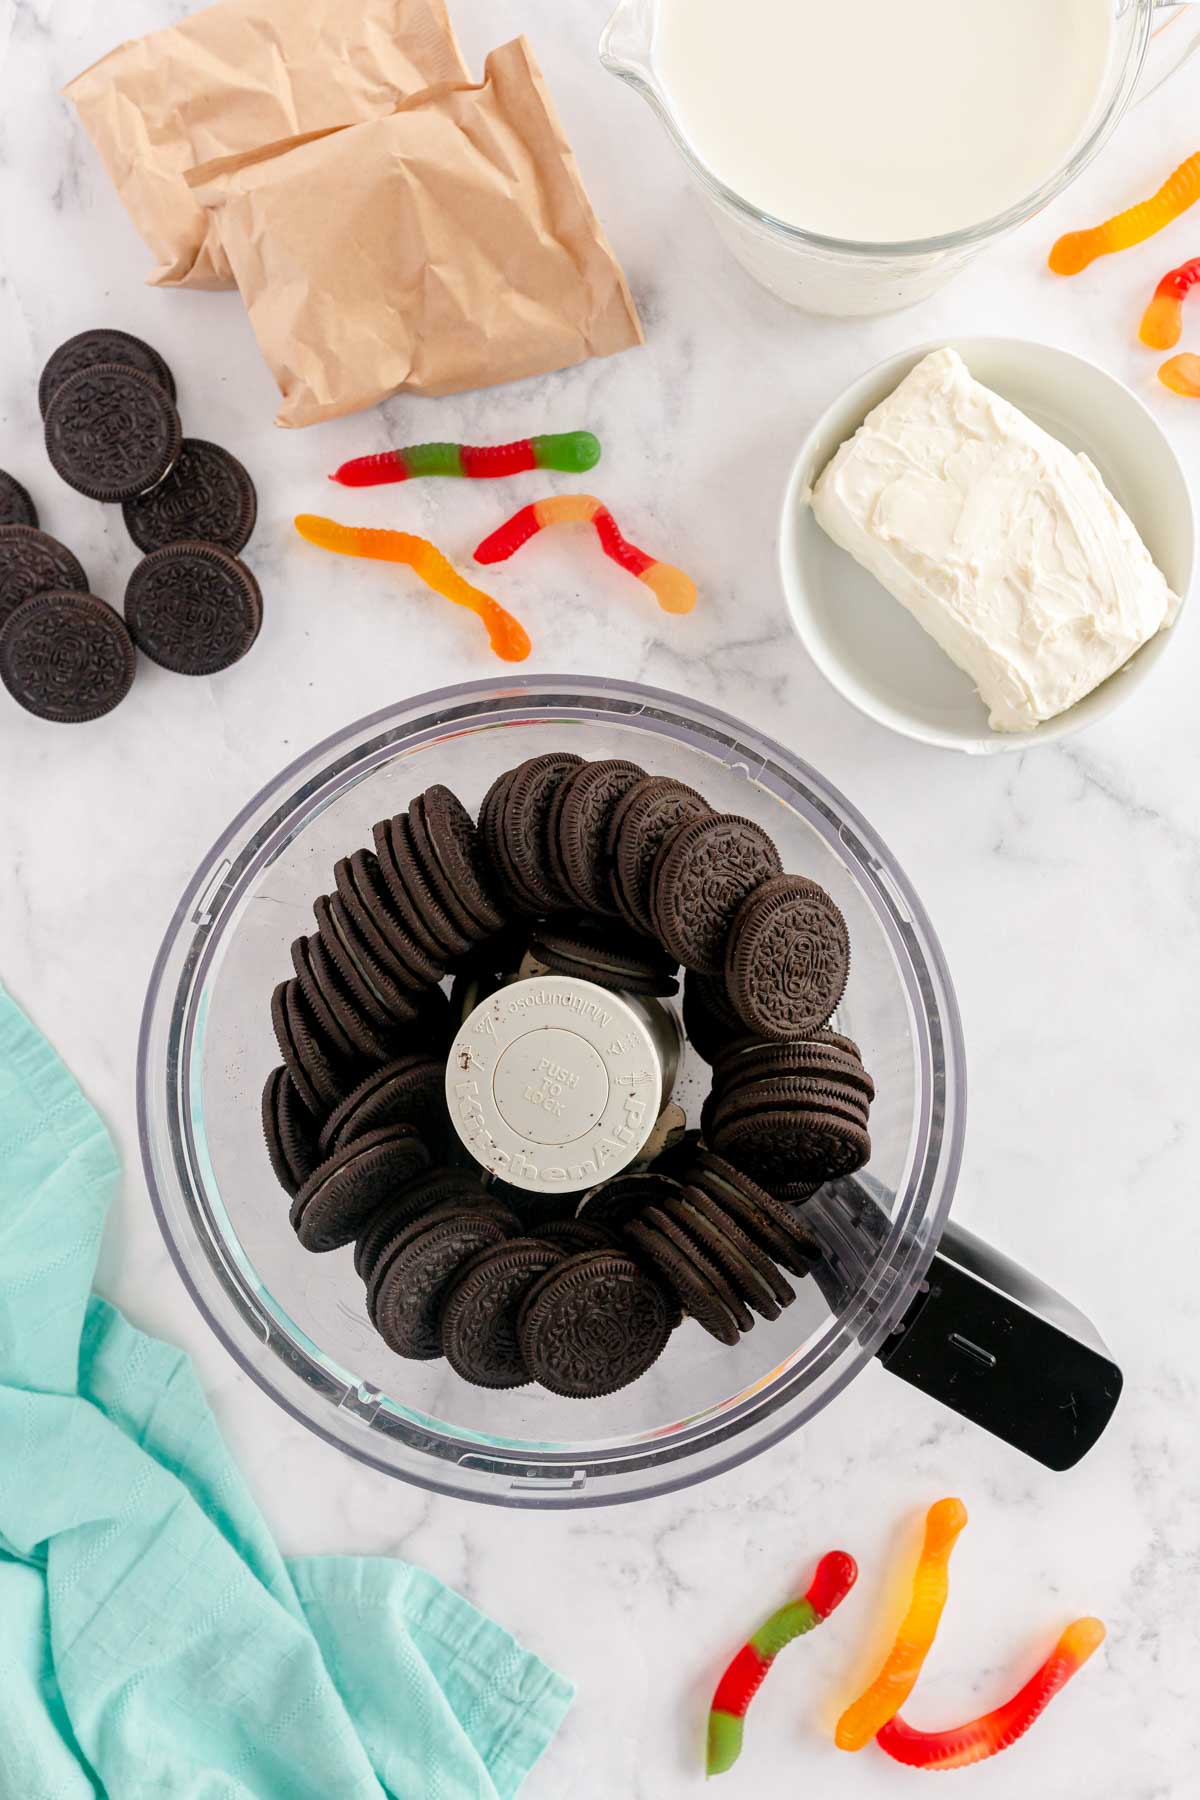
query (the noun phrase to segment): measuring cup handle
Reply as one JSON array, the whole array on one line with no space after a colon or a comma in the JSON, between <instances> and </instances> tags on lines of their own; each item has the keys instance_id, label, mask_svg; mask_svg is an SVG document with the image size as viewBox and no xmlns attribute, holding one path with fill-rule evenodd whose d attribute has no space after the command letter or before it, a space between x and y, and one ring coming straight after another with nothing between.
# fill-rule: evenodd
<instances>
[{"instance_id":1,"label":"measuring cup handle","mask_svg":"<svg viewBox=\"0 0 1200 1800\"><path fill-rule=\"evenodd\" d=\"M1154 0L1154 18L1147 54L1134 93L1132 104L1137 105L1155 93L1200 47L1200 8L1195 0Z\"/></svg>"},{"instance_id":2,"label":"measuring cup handle","mask_svg":"<svg viewBox=\"0 0 1200 1800\"><path fill-rule=\"evenodd\" d=\"M960 1226L947 1228L921 1289L903 1319L876 1353L885 1368L1051 1469L1061 1472L1077 1463L1103 1434L1119 1399L1124 1379L1095 1328L1081 1311L1038 1278Z\"/></svg>"}]
</instances>

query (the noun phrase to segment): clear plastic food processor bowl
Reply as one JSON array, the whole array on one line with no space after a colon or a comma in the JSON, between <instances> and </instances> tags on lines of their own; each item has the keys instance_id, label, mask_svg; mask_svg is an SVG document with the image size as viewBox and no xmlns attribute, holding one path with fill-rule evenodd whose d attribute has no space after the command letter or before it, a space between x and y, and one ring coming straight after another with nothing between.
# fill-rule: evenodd
<instances>
[{"instance_id":1,"label":"clear plastic food processor bowl","mask_svg":"<svg viewBox=\"0 0 1200 1800\"><path fill-rule=\"evenodd\" d=\"M246 806L203 862L172 920L150 981L139 1050L139 1124L147 1179L166 1242L197 1305L234 1358L279 1404L331 1443L374 1467L432 1490L507 1505L560 1508L618 1502L690 1485L763 1451L835 1399L906 1311L942 1234L959 1166L964 1116L964 1062L957 1008L941 953L918 899L873 829L808 763L734 719L670 693L598 679L531 677L426 693L355 724L298 760ZM350 1249L315 1257L296 1242L260 1136L259 1096L276 1057L268 1005L273 985L288 974L290 941L312 928L311 901L330 887L335 860L370 841L370 826L434 781L448 784L473 810L498 772L533 754L562 747L588 758L625 757L696 786L714 807L753 817L774 835L786 867L821 881L845 912L854 946L850 982L837 1024L857 1040L877 1084L868 1185L886 1220L874 1257L832 1312L811 1278L775 1323L762 1321L731 1350L686 1321L657 1365L637 1383L605 1399L574 1403L533 1387L497 1393L465 1385L446 1365L397 1359L368 1325ZM675 1095L695 1123L709 1072L686 1051Z\"/></svg>"}]
</instances>

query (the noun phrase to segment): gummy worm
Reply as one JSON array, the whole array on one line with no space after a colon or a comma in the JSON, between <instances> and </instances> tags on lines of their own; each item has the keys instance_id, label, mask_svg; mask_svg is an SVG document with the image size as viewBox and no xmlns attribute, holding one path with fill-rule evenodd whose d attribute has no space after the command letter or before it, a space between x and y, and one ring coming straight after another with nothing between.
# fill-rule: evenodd
<instances>
[{"instance_id":1,"label":"gummy worm","mask_svg":"<svg viewBox=\"0 0 1200 1800\"><path fill-rule=\"evenodd\" d=\"M601 444L590 431L540 435L497 446L480 447L440 442L413 445L354 459L343 464L329 479L351 487L367 487L432 476L478 479L501 478L536 469L576 473L588 472L601 458Z\"/></svg>"},{"instance_id":2,"label":"gummy worm","mask_svg":"<svg viewBox=\"0 0 1200 1800\"><path fill-rule=\"evenodd\" d=\"M967 1522L967 1512L961 1500L949 1497L934 1504L927 1514L923 1547L914 1576L910 1606L900 1626L894 1644L874 1681L840 1717L834 1738L839 1748L853 1752L863 1748L896 1713L910 1694L935 1637L948 1593L948 1564L955 1542Z\"/></svg>"},{"instance_id":3,"label":"gummy worm","mask_svg":"<svg viewBox=\"0 0 1200 1800\"><path fill-rule=\"evenodd\" d=\"M1192 353L1183 353L1165 361L1159 370L1159 379L1167 388L1183 396L1200 398L1200 356Z\"/></svg>"},{"instance_id":4,"label":"gummy worm","mask_svg":"<svg viewBox=\"0 0 1200 1800\"><path fill-rule=\"evenodd\" d=\"M477 562L489 564L507 560L543 528L557 524L586 523L593 525L606 555L650 588L665 612L684 614L694 607L697 596L695 584L682 570L658 561L625 540L608 508L592 495L561 495L543 499L518 511L508 521L480 543L474 554Z\"/></svg>"},{"instance_id":5,"label":"gummy worm","mask_svg":"<svg viewBox=\"0 0 1200 1800\"><path fill-rule=\"evenodd\" d=\"M1119 214L1097 227L1067 234L1057 240L1050 253L1049 266L1054 273L1067 276L1079 273L1098 257L1121 251L1143 242L1174 221L1200 198L1200 151L1182 163L1152 197Z\"/></svg>"},{"instance_id":6,"label":"gummy worm","mask_svg":"<svg viewBox=\"0 0 1200 1800\"><path fill-rule=\"evenodd\" d=\"M1015 1743L1034 1723L1052 1699L1083 1666L1105 1638L1105 1627L1098 1619L1087 1617L1074 1621L1063 1633L1052 1653L1032 1677L1013 1697L992 1711L964 1725L941 1732L925 1732L914 1729L896 1716L880 1729L876 1742L896 1762L918 1769L947 1770L964 1767L997 1754Z\"/></svg>"},{"instance_id":7,"label":"gummy worm","mask_svg":"<svg viewBox=\"0 0 1200 1800\"><path fill-rule=\"evenodd\" d=\"M710 1777L727 1771L736 1761L742 1749L745 1714L778 1653L790 1642L815 1628L841 1603L857 1580L857 1566L853 1558L843 1551L831 1551L821 1559L807 1593L774 1612L737 1653L718 1683L709 1716L707 1743L707 1773Z\"/></svg>"},{"instance_id":8,"label":"gummy worm","mask_svg":"<svg viewBox=\"0 0 1200 1800\"><path fill-rule=\"evenodd\" d=\"M1139 329L1139 336L1142 342L1155 349L1169 349L1178 342L1182 332L1183 301L1189 291L1200 279L1200 258L1194 258L1163 276L1143 317Z\"/></svg>"},{"instance_id":9,"label":"gummy worm","mask_svg":"<svg viewBox=\"0 0 1200 1800\"><path fill-rule=\"evenodd\" d=\"M529 655L532 644L523 626L491 597L464 581L437 547L424 538L397 531L351 527L313 515L301 515L294 519L296 530L309 542L336 553L407 565L435 592L477 614L485 625L493 651L505 661L522 661Z\"/></svg>"}]
</instances>

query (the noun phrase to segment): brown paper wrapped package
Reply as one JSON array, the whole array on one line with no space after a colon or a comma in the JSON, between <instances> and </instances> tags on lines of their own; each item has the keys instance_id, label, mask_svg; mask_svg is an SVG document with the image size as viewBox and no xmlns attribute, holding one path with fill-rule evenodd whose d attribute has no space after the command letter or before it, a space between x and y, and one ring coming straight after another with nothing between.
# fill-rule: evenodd
<instances>
[{"instance_id":1,"label":"brown paper wrapped package","mask_svg":"<svg viewBox=\"0 0 1200 1800\"><path fill-rule=\"evenodd\" d=\"M269 150L190 175L196 196L215 210L221 237L259 343L285 398L277 423L300 427L367 407L402 389L439 395L545 373L639 344L643 336L627 284L589 204L576 163L528 45L521 38L490 54L482 84L447 86L416 97L390 117Z\"/></svg>"},{"instance_id":2,"label":"brown paper wrapped package","mask_svg":"<svg viewBox=\"0 0 1200 1800\"><path fill-rule=\"evenodd\" d=\"M390 114L403 100L437 83L469 80L442 0L224 0L175 26L121 45L70 83L65 92L75 105L135 225L160 264L149 279L153 285L215 288L232 286L232 276L204 211L195 200L183 177L195 165L246 152L284 138Z\"/></svg>"}]
</instances>

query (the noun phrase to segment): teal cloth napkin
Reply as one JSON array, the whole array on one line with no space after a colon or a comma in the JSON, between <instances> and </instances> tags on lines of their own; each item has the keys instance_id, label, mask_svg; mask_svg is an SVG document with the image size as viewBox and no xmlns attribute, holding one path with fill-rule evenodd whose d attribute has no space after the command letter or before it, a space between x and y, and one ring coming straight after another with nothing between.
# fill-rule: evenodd
<instances>
[{"instance_id":1,"label":"teal cloth napkin","mask_svg":"<svg viewBox=\"0 0 1200 1800\"><path fill-rule=\"evenodd\" d=\"M13 1800L66 1800L106 1793L116 1800L368 1800L503 1800L514 1793L559 1726L573 1690L472 1606L427 1574L387 1558L282 1558L228 1455L186 1356L137 1330L91 1289L102 1228L119 1167L105 1128L52 1049L0 987L0 1795Z\"/></svg>"}]
</instances>

